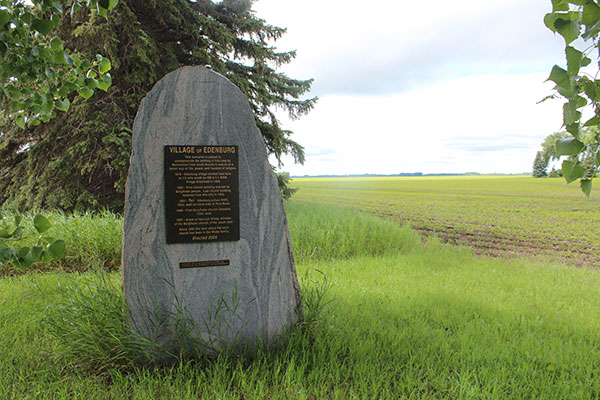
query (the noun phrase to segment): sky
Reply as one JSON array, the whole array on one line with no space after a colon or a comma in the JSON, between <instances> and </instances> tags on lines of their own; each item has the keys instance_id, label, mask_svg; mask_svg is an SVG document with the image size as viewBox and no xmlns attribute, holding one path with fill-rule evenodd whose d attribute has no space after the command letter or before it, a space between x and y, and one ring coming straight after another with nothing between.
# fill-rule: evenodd
<instances>
[{"instance_id":1,"label":"sky","mask_svg":"<svg viewBox=\"0 0 600 400\"><path fill-rule=\"evenodd\" d=\"M283 113L279 114L284 128L294 131L292 138L305 147L306 160L304 165L294 164L292 158L284 158L283 170L295 175L392 174L406 172L439 173L513 173L530 172L537 151L545 136L562 129L562 101L556 100L537 103L551 93L553 85L546 81L553 64L564 65L564 42L543 25L543 16L551 10L551 0L430 0L426 2L399 0L381 0L370 2L351 0L257 0L253 7L257 16L274 25L287 28L287 33L274 44L280 51L297 50L297 58L279 69L294 79L315 79L311 91L306 97L319 97L315 110L293 122Z\"/></svg>"}]
</instances>

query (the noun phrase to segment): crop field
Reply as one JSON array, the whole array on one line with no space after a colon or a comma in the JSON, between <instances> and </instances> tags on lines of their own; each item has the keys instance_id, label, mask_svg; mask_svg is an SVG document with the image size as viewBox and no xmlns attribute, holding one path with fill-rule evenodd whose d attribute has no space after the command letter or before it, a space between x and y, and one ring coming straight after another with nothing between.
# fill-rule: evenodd
<instances>
[{"instance_id":1,"label":"crop field","mask_svg":"<svg viewBox=\"0 0 600 400\"><path fill-rule=\"evenodd\" d=\"M319 203L342 206L393 219L402 224L408 224L425 236L435 235L444 242L471 246L476 253L495 256L520 255L559 258L568 263L579 265L600 266L600 194L597 187L588 199L582 194L577 184L565 185L563 178L545 178L539 179L523 176L462 176L458 177L379 177L357 178L294 178L291 185L299 189L293 198L293 202Z\"/></svg>"}]
</instances>

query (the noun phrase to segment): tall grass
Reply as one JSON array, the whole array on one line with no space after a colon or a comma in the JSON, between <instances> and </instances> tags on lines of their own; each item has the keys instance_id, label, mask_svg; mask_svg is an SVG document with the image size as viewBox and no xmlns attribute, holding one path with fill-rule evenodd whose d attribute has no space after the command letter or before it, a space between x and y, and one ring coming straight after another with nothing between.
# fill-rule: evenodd
<instances>
[{"instance_id":1,"label":"tall grass","mask_svg":"<svg viewBox=\"0 0 600 400\"><path fill-rule=\"evenodd\" d=\"M271 349L261 349L258 353L237 355L225 352L209 359L182 359L169 366L138 366L123 321L123 303L117 275L50 273L0 279L0 373L0 391L6 399L36 398L195 399L347 399L351 398L412 399L503 399L510 398L577 399L600 398L600 316L600 273L594 270L569 268L558 264L533 262L527 259L494 259L474 256L468 249L444 245L433 239L423 244L412 231L393 225L383 229L380 220L326 207L288 205L290 226L298 259L298 272L308 317L306 325ZM320 251L330 242L337 244L334 252ZM388 235L396 238L383 247L378 243ZM314 217L312 224L298 225L303 220ZM372 238L344 237L343 233Z\"/></svg>"},{"instance_id":2,"label":"tall grass","mask_svg":"<svg viewBox=\"0 0 600 400\"><path fill-rule=\"evenodd\" d=\"M103 267L113 270L118 270L120 265L121 251L122 227L123 223L122 216L108 211L94 213L90 212L71 214L58 213L54 215L55 231L67 244L68 256L92 269Z\"/></svg>"},{"instance_id":3,"label":"tall grass","mask_svg":"<svg viewBox=\"0 0 600 400\"><path fill-rule=\"evenodd\" d=\"M38 235L35 231L33 225L33 218L35 214L40 213L44 215L50 220L52 227L44 235L62 239L66 242L66 255L62 260L54 261L50 267L37 264L34 269L48 270L53 268L71 271L82 271L102 269L113 270L118 270L120 266L122 229L122 217L109 211L66 214L60 211L44 211L34 210L24 214L22 226L24 230L23 238L19 244L21 246L32 246L35 242ZM6 210L1 210L5 215L11 213Z\"/></svg>"},{"instance_id":4,"label":"tall grass","mask_svg":"<svg viewBox=\"0 0 600 400\"><path fill-rule=\"evenodd\" d=\"M367 255L374 256L412 251L421 247L421 240L418 234L407 226L400 226L395 222L355 211L332 206L290 202L285 205L292 239L294 253L299 264L313 260L329 260Z\"/></svg>"},{"instance_id":5,"label":"tall grass","mask_svg":"<svg viewBox=\"0 0 600 400\"><path fill-rule=\"evenodd\" d=\"M323 286L323 276L327 277L326 305L311 326L269 350L242 356L225 353L206 360L183 360L164 367L141 367L115 361L110 354L118 353L118 340L113 353L109 345L118 331L119 319L102 323L104 306L95 306L77 317L78 323L67 323L65 337L57 337L51 326L39 322L55 304L68 304L75 310L82 309L77 285L94 294L85 282L95 282L95 277L54 274L34 275L0 280L0 348L8 350L0 353L0 391L8 400L32 397L46 398L277 399L353 398L410 399L504 399L509 398L584 399L600 397L600 334L600 275L594 271L519 260L507 261L476 257L465 251L434 243L409 253L376 257L363 256L342 260L321 260L298 266L303 293ZM113 303L119 304L120 291L111 282ZM83 304L100 300L89 297ZM98 316L88 315L99 308ZM88 326L87 318L97 321Z\"/></svg>"},{"instance_id":6,"label":"tall grass","mask_svg":"<svg viewBox=\"0 0 600 400\"><path fill-rule=\"evenodd\" d=\"M332 206L290 202L285 205L296 259L300 263L312 260L328 260L366 255L382 255L409 251L421 247L421 240L418 234L406 226L400 226L395 222L359 212L337 208ZM102 269L118 270L120 265L122 229L123 221L121 216L107 211L95 213L83 213L67 214L60 212L43 212L53 224L51 234L66 241L67 254L64 259L55 263L56 267L71 271L75 270L82 271ZM32 220L34 212L25 214L25 226L30 228L26 234L33 236Z\"/></svg>"}]
</instances>

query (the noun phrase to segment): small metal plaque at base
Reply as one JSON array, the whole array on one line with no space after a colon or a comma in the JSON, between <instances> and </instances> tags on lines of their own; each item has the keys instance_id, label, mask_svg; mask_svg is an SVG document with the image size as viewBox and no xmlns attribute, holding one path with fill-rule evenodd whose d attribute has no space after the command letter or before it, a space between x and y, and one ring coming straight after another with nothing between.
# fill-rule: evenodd
<instances>
[{"instance_id":1,"label":"small metal plaque at base","mask_svg":"<svg viewBox=\"0 0 600 400\"><path fill-rule=\"evenodd\" d=\"M209 260L205 261L185 262L180 262L180 268L191 268L210 267L225 266L229 266L230 264L230 260Z\"/></svg>"}]
</instances>

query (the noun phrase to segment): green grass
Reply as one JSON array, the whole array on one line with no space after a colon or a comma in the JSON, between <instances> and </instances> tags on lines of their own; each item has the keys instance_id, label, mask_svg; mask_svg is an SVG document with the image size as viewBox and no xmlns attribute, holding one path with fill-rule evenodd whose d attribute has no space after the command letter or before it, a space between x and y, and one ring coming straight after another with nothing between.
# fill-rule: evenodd
<instances>
[{"instance_id":1,"label":"green grass","mask_svg":"<svg viewBox=\"0 0 600 400\"><path fill-rule=\"evenodd\" d=\"M291 202L286 204L286 211L294 249L294 254L298 263L302 263L312 260L326 260L348 258L364 255L376 256L419 248L421 244L421 237L407 226L401 226L393 220L386 220L352 210L345 210L338 207L323 205Z\"/></svg>"},{"instance_id":2,"label":"green grass","mask_svg":"<svg viewBox=\"0 0 600 400\"><path fill-rule=\"evenodd\" d=\"M68 256L74 258L77 263L82 264L91 269L102 267L109 269L118 269L120 265L122 229L123 220L121 216L107 211L97 213L81 213L66 215L62 213L55 214L53 221L56 226L55 230L56 236L64 239L67 244Z\"/></svg>"},{"instance_id":3,"label":"green grass","mask_svg":"<svg viewBox=\"0 0 600 400\"><path fill-rule=\"evenodd\" d=\"M98 271L82 274L36 273L0 279L0 385L0 391L6 399L36 398L135 399L256 399L387 398L500 399L513 398L576 399L600 397L600 316L600 273L549 262L542 263L523 258L510 259L479 257L466 248L447 246L434 239L421 242L412 231L370 216L323 206L290 203L287 207L303 294L313 309L312 322L275 348L252 356L223 353L219 357L180 361L164 367L139 367L127 352L131 345L126 343L118 310L123 306L117 273L104 280ZM326 307L319 299L326 278ZM332 244L337 250L326 250Z\"/></svg>"},{"instance_id":4,"label":"green grass","mask_svg":"<svg viewBox=\"0 0 600 400\"><path fill-rule=\"evenodd\" d=\"M551 256L580 265L600 265L600 196L598 190L593 190L590 199L584 196L577 185L565 185L563 179L497 176L461 177L401 177L379 178L294 178L291 185L300 189L293 197L294 202L320 203L354 209L393 219L402 224L409 224L426 236L436 235L444 241L471 246L477 253L496 255L538 255Z\"/></svg>"},{"instance_id":5,"label":"green grass","mask_svg":"<svg viewBox=\"0 0 600 400\"><path fill-rule=\"evenodd\" d=\"M35 231L33 225L33 218L36 213L41 213L49 219L53 226L44 235L62 239L66 242L66 256L61 261L53 261L51 267L39 264L33 268L40 270L59 269L67 271L83 271L103 269L118 270L120 266L122 229L123 220L121 216L107 211L95 213L80 213L68 214L58 211L52 212L35 210L24 214L24 220L21 226L25 229L21 246L33 246L38 235ZM20 274L24 272L14 268L7 268L3 270L0 266L0 278L4 274ZM8 210L2 210L5 214L9 214Z\"/></svg>"}]
</instances>

